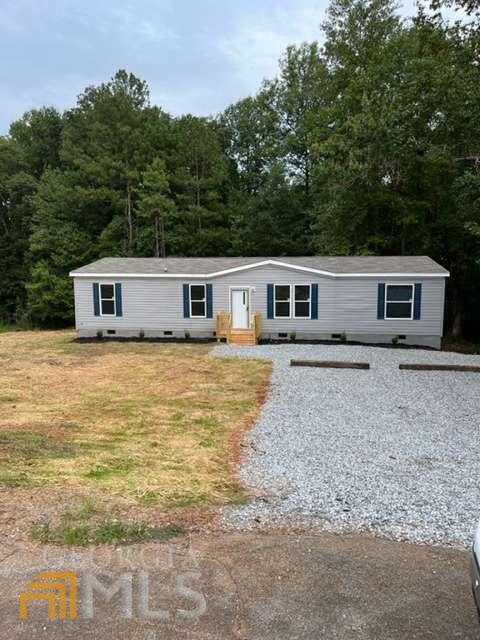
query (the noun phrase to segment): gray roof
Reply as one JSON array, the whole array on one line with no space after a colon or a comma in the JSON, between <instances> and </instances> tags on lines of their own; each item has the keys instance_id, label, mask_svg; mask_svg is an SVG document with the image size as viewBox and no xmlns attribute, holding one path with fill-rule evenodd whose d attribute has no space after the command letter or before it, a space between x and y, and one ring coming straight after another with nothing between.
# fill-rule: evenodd
<instances>
[{"instance_id":1,"label":"gray roof","mask_svg":"<svg viewBox=\"0 0 480 640\"><path fill-rule=\"evenodd\" d=\"M309 257L228 257L190 258L172 257L165 260L157 258L104 258L72 271L71 276L84 274L107 275L169 275L207 275L241 266L272 260L293 265L336 274L431 274L448 276L448 272L436 262L427 256L313 256Z\"/></svg>"}]
</instances>

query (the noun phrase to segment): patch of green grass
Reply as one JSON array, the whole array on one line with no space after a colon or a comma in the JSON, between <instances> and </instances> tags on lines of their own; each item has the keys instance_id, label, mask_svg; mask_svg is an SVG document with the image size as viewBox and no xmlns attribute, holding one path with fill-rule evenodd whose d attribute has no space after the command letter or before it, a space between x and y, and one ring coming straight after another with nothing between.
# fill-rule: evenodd
<instances>
[{"instance_id":1,"label":"patch of green grass","mask_svg":"<svg viewBox=\"0 0 480 640\"><path fill-rule=\"evenodd\" d=\"M168 406L175 408L184 408L188 413L192 410L198 409L202 409L206 411L214 411L217 407L217 405L202 399L197 400L197 399L191 397L185 398L173 397L160 397L159 395L159 400L163 405Z\"/></svg>"},{"instance_id":2,"label":"patch of green grass","mask_svg":"<svg viewBox=\"0 0 480 640\"><path fill-rule=\"evenodd\" d=\"M245 504L250 500L249 496L247 492L242 486L242 485L235 481L229 481L231 482L216 483L216 489L220 491L225 497L227 501L233 504L237 505L241 505Z\"/></svg>"},{"instance_id":3,"label":"patch of green grass","mask_svg":"<svg viewBox=\"0 0 480 640\"><path fill-rule=\"evenodd\" d=\"M169 418L168 422L169 430L174 433L183 433L188 425L188 419L185 413L181 412L176 412Z\"/></svg>"},{"instance_id":4,"label":"patch of green grass","mask_svg":"<svg viewBox=\"0 0 480 640\"><path fill-rule=\"evenodd\" d=\"M215 437L210 435L206 435L200 439L198 444L202 447L207 448L213 448L217 445L217 441Z\"/></svg>"},{"instance_id":5,"label":"patch of green grass","mask_svg":"<svg viewBox=\"0 0 480 640\"><path fill-rule=\"evenodd\" d=\"M205 493L197 492L171 492L163 499L163 503L166 508L179 508L199 505L207 501L208 497Z\"/></svg>"},{"instance_id":6,"label":"patch of green grass","mask_svg":"<svg viewBox=\"0 0 480 640\"><path fill-rule=\"evenodd\" d=\"M45 435L25 430L26 431L0 431L0 448L4 448L7 452L6 457L14 456L15 457L31 459L46 458L60 458L73 456L78 448L74 444L51 438Z\"/></svg>"},{"instance_id":7,"label":"patch of green grass","mask_svg":"<svg viewBox=\"0 0 480 640\"><path fill-rule=\"evenodd\" d=\"M170 524L163 527L151 527L146 523L125 523L115 520L108 520L96 525L63 523L57 526L52 526L48 524L39 524L33 525L30 531L31 538L45 544L53 544L86 546L90 544L110 544L129 543L152 540L167 540L185 533L184 527L179 524Z\"/></svg>"},{"instance_id":8,"label":"patch of green grass","mask_svg":"<svg viewBox=\"0 0 480 640\"><path fill-rule=\"evenodd\" d=\"M100 480L104 480L114 476L119 476L128 474L136 465L135 460L128 458L113 458L97 465L86 472L84 477L91 479Z\"/></svg>"},{"instance_id":9,"label":"patch of green grass","mask_svg":"<svg viewBox=\"0 0 480 640\"><path fill-rule=\"evenodd\" d=\"M212 431L224 431L225 427L216 417L212 416L204 416L206 417L194 418L193 421L195 424L208 429Z\"/></svg>"},{"instance_id":10,"label":"patch of green grass","mask_svg":"<svg viewBox=\"0 0 480 640\"><path fill-rule=\"evenodd\" d=\"M158 492L152 490L148 490L138 496L137 501L141 504L145 506L149 506L157 504L159 501L159 497Z\"/></svg>"},{"instance_id":11,"label":"patch of green grass","mask_svg":"<svg viewBox=\"0 0 480 640\"><path fill-rule=\"evenodd\" d=\"M119 521L113 520L106 521L97 526L92 532L93 541L97 544L127 542L134 542L152 538L151 529L146 523L139 523L125 524Z\"/></svg>"},{"instance_id":12,"label":"patch of green grass","mask_svg":"<svg viewBox=\"0 0 480 640\"><path fill-rule=\"evenodd\" d=\"M52 527L48 524L33 524L30 531L30 537L34 540L44 543L58 544L75 545L83 546L88 544L89 538L88 534L90 529L85 525L73 525L69 523L65 523L56 527Z\"/></svg>"},{"instance_id":13,"label":"patch of green grass","mask_svg":"<svg viewBox=\"0 0 480 640\"><path fill-rule=\"evenodd\" d=\"M27 475L23 473L9 473L8 472L0 474L0 486L12 488L25 487L31 486L31 481Z\"/></svg>"},{"instance_id":14,"label":"patch of green grass","mask_svg":"<svg viewBox=\"0 0 480 640\"><path fill-rule=\"evenodd\" d=\"M71 508L65 510L62 515L62 519L67 520L84 520L89 518L93 515L99 512L99 510L96 504L92 499L86 498L81 505Z\"/></svg>"}]
</instances>

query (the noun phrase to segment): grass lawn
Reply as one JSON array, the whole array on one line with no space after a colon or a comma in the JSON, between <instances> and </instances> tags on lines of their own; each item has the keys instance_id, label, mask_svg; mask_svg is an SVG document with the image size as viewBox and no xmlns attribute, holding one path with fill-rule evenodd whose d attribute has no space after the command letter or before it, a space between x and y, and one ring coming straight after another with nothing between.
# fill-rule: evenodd
<instances>
[{"instance_id":1,"label":"grass lawn","mask_svg":"<svg viewBox=\"0 0 480 640\"><path fill-rule=\"evenodd\" d=\"M238 454L239 437L252 421L262 400L272 365L261 361L216 359L209 356L210 345L101 342L81 345L73 342L74 332L57 332L7 332L0 335L0 484L2 495L0 527L4 534L22 536L32 528L33 536L44 541L84 543L150 536L154 530L162 537L165 532L161 527L181 526L194 514L205 513L214 505L245 499L245 495L234 474L233 462Z\"/></svg>"}]
</instances>

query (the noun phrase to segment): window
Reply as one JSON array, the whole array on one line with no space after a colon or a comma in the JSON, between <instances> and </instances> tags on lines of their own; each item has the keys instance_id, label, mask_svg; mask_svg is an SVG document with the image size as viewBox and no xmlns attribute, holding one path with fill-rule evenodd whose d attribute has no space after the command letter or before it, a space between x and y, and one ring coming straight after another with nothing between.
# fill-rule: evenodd
<instances>
[{"instance_id":1,"label":"window","mask_svg":"<svg viewBox=\"0 0 480 640\"><path fill-rule=\"evenodd\" d=\"M291 289L290 285L274 285L274 302L275 306L274 317L277 318L290 318L290 301Z\"/></svg>"},{"instance_id":2,"label":"window","mask_svg":"<svg viewBox=\"0 0 480 640\"><path fill-rule=\"evenodd\" d=\"M100 307L102 316L112 316L116 315L115 292L115 288L114 284L100 284Z\"/></svg>"},{"instance_id":3,"label":"window","mask_svg":"<svg viewBox=\"0 0 480 640\"><path fill-rule=\"evenodd\" d=\"M274 318L311 318L311 285L274 285Z\"/></svg>"},{"instance_id":4,"label":"window","mask_svg":"<svg viewBox=\"0 0 480 640\"><path fill-rule=\"evenodd\" d=\"M206 318L206 287L204 284L196 285L190 285L190 316L193 317Z\"/></svg>"},{"instance_id":5,"label":"window","mask_svg":"<svg viewBox=\"0 0 480 640\"><path fill-rule=\"evenodd\" d=\"M385 319L413 319L413 285L391 285L387 284L386 287L385 310Z\"/></svg>"},{"instance_id":6,"label":"window","mask_svg":"<svg viewBox=\"0 0 480 640\"><path fill-rule=\"evenodd\" d=\"M310 318L311 312L310 308L311 294L311 289L310 285L294 285L294 318Z\"/></svg>"},{"instance_id":7,"label":"window","mask_svg":"<svg viewBox=\"0 0 480 640\"><path fill-rule=\"evenodd\" d=\"M274 285L274 318L311 318L311 285Z\"/></svg>"}]
</instances>

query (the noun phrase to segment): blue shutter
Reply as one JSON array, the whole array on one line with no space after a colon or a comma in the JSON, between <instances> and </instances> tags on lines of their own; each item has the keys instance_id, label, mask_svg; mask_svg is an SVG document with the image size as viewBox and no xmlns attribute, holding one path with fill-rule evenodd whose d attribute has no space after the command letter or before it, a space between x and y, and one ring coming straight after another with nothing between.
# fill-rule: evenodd
<instances>
[{"instance_id":1,"label":"blue shutter","mask_svg":"<svg viewBox=\"0 0 480 640\"><path fill-rule=\"evenodd\" d=\"M115 283L115 287L116 315L118 317L122 317L123 315L122 293L122 284L120 283Z\"/></svg>"},{"instance_id":2,"label":"blue shutter","mask_svg":"<svg viewBox=\"0 0 480 640\"><path fill-rule=\"evenodd\" d=\"M422 286L421 282L414 285L414 299L413 320L419 320L421 316L421 306Z\"/></svg>"},{"instance_id":3,"label":"blue shutter","mask_svg":"<svg viewBox=\"0 0 480 640\"><path fill-rule=\"evenodd\" d=\"M212 284L206 284L206 314L207 318L212 318L213 316L213 288Z\"/></svg>"},{"instance_id":4,"label":"blue shutter","mask_svg":"<svg viewBox=\"0 0 480 640\"><path fill-rule=\"evenodd\" d=\"M274 315L274 299L273 284L267 284L267 318L269 319L273 319Z\"/></svg>"},{"instance_id":5,"label":"blue shutter","mask_svg":"<svg viewBox=\"0 0 480 640\"><path fill-rule=\"evenodd\" d=\"M183 284L183 314L184 318L189 318L190 316L190 298L189 285L187 284Z\"/></svg>"},{"instance_id":6,"label":"blue shutter","mask_svg":"<svg viewBox=\"0 0 480 640\"><path fill-rule=\"evenodd\" d=\"M93 299L94 315L96 316L100 316L100 310L99 289L99 284L97 283L93 283Z\"/></svg>"},{"instance_id":7,"label":"blue shutter","mask_svg":"<svg viewBox=\"0 0 480 640\"><path fill-rule=\"evenodd\" d=\"M312 284L311 287L311 319L318 319L318 284Z\"/></svg>"},{"instance_id":8,"label":"blue shutter","mask_svg":"<svg viewBox=\"0 0 480 640\"><path fill-rule=\"evenodd\" d=\"M377 311L377 320L384 320L385 314L385 283L378 283Z\"/></svg>"}]
</instances>

